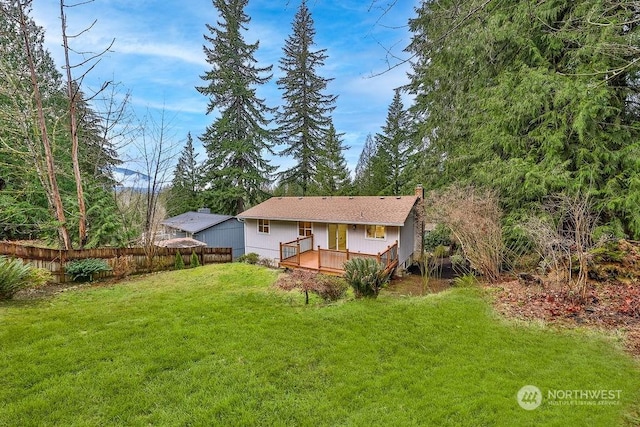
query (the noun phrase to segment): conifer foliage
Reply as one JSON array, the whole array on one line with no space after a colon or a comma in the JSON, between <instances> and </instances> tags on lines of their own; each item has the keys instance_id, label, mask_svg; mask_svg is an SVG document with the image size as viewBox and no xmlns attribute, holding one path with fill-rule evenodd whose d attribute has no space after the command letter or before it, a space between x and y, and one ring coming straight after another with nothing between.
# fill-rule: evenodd
<instances>
[{"instance_id":1,"label":"conifer foliage","mask_svg":"<svg viewBox=\"0 0 640 427\"><path fill-rule=\"evenodd\" d=\"M277 80L278 87L283 91L283 106L276 116L280 141L287 147L279 154L292 157L297 161L295 165L281 173L282 183L299 183L303 195L307 193L316 179L317 167L324 159L326 152L325 143L328 139L331 126L331 113L335 108L336 96L324 94L330 79L321 77L317 72L318 67L322 67L327 56L326 49L313 50L315 33L314 22L305 0L303 0L294 18L292 34L285 40L284 53L279 66L284 73L283 77Z\"/></svg>"},{"instance_id":2,"label":"conifer foliage","mask_svg":"<svg viewBox=\"0 0 640 427\"><path fill-rule=\"evenodd\" d=\"M268 127L270 120L266 118L273 110L266 105L264 100L257 97L255 88L270 81L272 66L259 67L255 56L260 42L249 44L243 38L251 18L243 11L249 0L213 0L213 5L217 8L220 18L216 26L207 25L210 34L203 36L210 46L204 46L207 61L212 68L201 77L207 84L196 89L209 98L207 115L215 111L218 116L200 138L206 149L207 157L204 167L207 191L207 204L220 213L235 214L242 212L246 206L259 203L265 195L263 188L269 183L274 169L265 158L265 154L272 152L273 136Z\"/></svg>"},{"instance_id":3,"label":"conifer foliage","mask_svg":"<svg viewBox=\"0 0 640 427\"><path fill-rule=\"evenodd\" d=\"M414 56L410 88L416 99L414 113L422 118L419 139L428 141L432 167L424 172L424 183L430 186L445 186L454 182L469 183L497 189L509 223L517 223L519 218L550 194L581 191L591 194L604 221L617 223L630 237L640 238L640 188L638 83L640 74L637 42L639 31L637 2L601 1L508 1L504 2L439 0L422 2L410 24L413 37L409 50Z\"/></svg>"},{"instance_id":4,"label":"conifer foliage","mask_svg":"<svg viewBox=\"0 0 640 427\"><path fill-rule=\"evenodd\" d=\"M189 133L187 137L187 141L175 168L171 187L167 201L167 216L174 216L191 210L195 210L199 207L200 173L200 166L197 160L198 155L195 151L191 134Z\"/></svg>"}]
</instances>

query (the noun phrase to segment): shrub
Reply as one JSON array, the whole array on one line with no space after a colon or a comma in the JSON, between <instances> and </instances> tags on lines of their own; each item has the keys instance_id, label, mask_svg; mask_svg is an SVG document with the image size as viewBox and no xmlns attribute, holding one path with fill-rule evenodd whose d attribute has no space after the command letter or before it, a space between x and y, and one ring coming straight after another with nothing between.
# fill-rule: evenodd
<instances>
[{"instance_id":1,"label":"shrub","mask_svg":"<svg viewBox=\"0 0 640 427\"><path fill-rule=\"evenodd\" d=\"M345 274L345 278L347 282L353 289L356 297L376 297L381 289L389 280L389 274L385 274L383 265L379 263L375 260L370 258L355 258L348 261L344 264Z\"/></svg>"},{"instance_id":2,"label":"shrub","mask_svg":"<svg viewBox=\"0 0 640 427\"><path fill-rule=\"evenodd\" d=\"M241 256L237 258L237 262L242 262L250 264L257 264L259 260L259 255L256 253L249 253Z\"/></svg>"},{"instance_id":3,"label":"shrub","mask_svg":"<svg viewBox=\"0 0 640 427\"><path fill-rule=\"evenodd\" d=\"M200 263L198 255L194 252L196 251L192 251L190 261L190 266L192 267L196 267L200 266Z\"/></svg>"},{"instance_id":4,"label":"shrub","mask_svg":"<svg viewBox=\"0 0 640 427\"><path fill-rule=\"evenodd\" d=\"M26 278L25 278L29 286L33 286L36 287L41 286L53 280L53 274L48 270L43 268L39 268L30 266L30 270Z\"/></svg>"},{"instance_id":5,"label":"shrub","mask_svg":"<svg viewBox=\"0 0 640 427\"><path fill-rule=\"evenodd\" d=\"M435 229L429 232L424 234L424 250L429 252L434 251L437 247L442 246L451 246L451 231L448 227L441 223L438 223Z\"/></svg>"},{"instance_id":6,"label":"shrub","mask_svg":"<svg viewBox=\"0 0 640 427\"><path fill-rule=\"evenodd\" d=\"M343 279L337 277L320 274L305 270L296 269L288 273L281 275L276 284L276 287L288 291L296 289L305 294L305 304L309 304L309 292L316 294L326 302L331 301L335 301L341 298L346 293L347 285Z\"/></svg>"},{"instance_id":7,"label":"shrub","mask_svg":"<svg viewBox=\"0 0 640 427\"><path fill-rule=\"evenodd\" d=\"M20 290L30 286L36 286L44 284L51 279L51 273L46 270L33 267L32 265L23 263L21 260L17 259L8 258L4 256L0 256L0 299L8 299L12 298L14 294Z\"/></svg>"},{"instance_id":8,"label":"shrub","mask_svg":"<svg viewBox=\"0 0 640 427\"><path fill-rule=\"evenodd\" d=\"M174 269L176 270L180 270L185 268L184 261L181 254L179 250L176 253L176 255L174 265Z\"/></svg>"},{"instance_id":9,"label":"shrub","mask_svg":"<svg viewBox=\"0 0 640 427\"><path fill-rule=\"evenodd\" d=\"M449 253L448 249L444 246L443 245L439 245L433 250L433 254L435 258L443 258L447 257Z\"/></svg>"},{"instance_id":10,"label":"shrub","mask_svg":"<svg viewBox=\"0 0 640 427\"><path fill-rule=\"evenodd\" d=\"M117 257L114 264L113 272L114 276L118 279L122 279L126 277L131 274L134 270L133 263L133 256L129 256L123 255L124 256Z\"/></svg>"},{"instance_id":11,"label":"shrub","mask_svg":"<svg viewBox=\"0 0 640 427\"><path fill-rule=\"evenodd\" d=\"M473 274L466 274L464 275L453 279L453 286L458 287L471 287L475 286L479 283L478 282L476 278Z\"/></svg>"},{"instance_id":12,"label":"shrub","mask_svg":"<svg viewBox=\"0 0 640 427\"><path fill-rule=\"evenodd\" d=\"M344 279L339 277L320 274L316 275L316 286L313 291L326 302L332 301L336 301L343 297L348 289L348 285Z\"/></svg>"},{"instance_id":13,"label":"shrub","mask_svg":"<svg viewBox=\"0 0 640 427\"><path fill-rule=\"evenodd\" d=\"M65 267L65 272L71 276L73 281L80 282L89 281L93 281L93 275L100 272L111 270L106 261L102 259L88 258L86 259L74 260L67 263Z\"/></svg>"}]
</instances>

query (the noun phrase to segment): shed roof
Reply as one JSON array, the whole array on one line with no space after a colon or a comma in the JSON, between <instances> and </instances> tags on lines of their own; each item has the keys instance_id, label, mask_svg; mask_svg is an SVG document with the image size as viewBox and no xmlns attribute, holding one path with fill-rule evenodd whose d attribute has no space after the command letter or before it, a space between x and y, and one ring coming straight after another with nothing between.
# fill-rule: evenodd
<instances>
[{"instance_id":1,"label":"shed roof","mask_svg":"<svg viewBox=\"0 0 640 427\"><path fill-rule=\"evenodd\" d=\"M290 221L304 221L334 223L402 226L406 220L417 200L417 196L330 196L325 197L274 197L238 215L241 219L266 219Z\"/></svg>"},{"instance_id":2,"label":"shed roof","mask_svg":"<svg viewBox=\"0 0 640 427\"><path fill-rule=\"evenodd\" d=\"M235 217L231 216L190 211L171 218L166 219L160 224L173 228L191 233L196 233L214 226Z\"/></svg>"},{"instance_id":3,"label":"shed roof","mask_svg":"<svg viewBox=\"0 0 640 427\"><path fill-rule=\"evenodd\" d=\"M184 248L188 248L203 247L208 245L203 242L190 238L175 238L173 239L163 240L155 243L155 245L160 247L175 248L181 249Z\"/></svg>"}]
</instances>

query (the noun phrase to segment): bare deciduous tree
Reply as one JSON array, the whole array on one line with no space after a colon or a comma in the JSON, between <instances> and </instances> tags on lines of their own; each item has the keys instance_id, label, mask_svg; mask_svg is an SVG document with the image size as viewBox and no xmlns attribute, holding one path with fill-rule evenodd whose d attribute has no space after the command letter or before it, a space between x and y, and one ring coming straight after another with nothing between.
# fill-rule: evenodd
<instances>
[{"instance_id":1,"label":"bare deciduous tree","mask_svg":"<svg viewBox=\"0 0 640 427\"><path fill-rule=\"evenodd\" d=\"M72 65L70 61L70 54L69 39L77 37L90 29L96 22L76 35L68 35L67 30L67 18L65 12L65 8L73 7L84 4L89 2L84 2L73 5L66 5L64 0L60 0L60 14L65 65L67 84L67 94L69 103L70 132L72 143L71 155L73 171L76 187L79 215L79 244L82 249L86 243L88 238L87 231L87 211L84 198L84 193L78 153L79 147L77 116L77 111L78 97L80 89L80 83L90 70L94 68L98 59L112 47L114 41L104 50L101 53L93 55L77 64ZM79 79L74 79L72 73L72 69L87 65L89 64L88 70L83 73ZM109 83L105 83L102 88L104 89Z\"/></svg>"},{"instance_id":2,"label":"bare deciduous tree","mask_svg":"<svg viewBox=\"0 0 640 427\"><path fill-rule=\"evenodd\" d=\"M18 1L16 10L17 14L15 18L20 29L25 57L27 62L35 109L36 120L39 133L34 139L40 139L44 153L44 168L46 172L46 180L42 177L44 170L40 173L41 180L46 191L47 198L56 218L60 244L63 249L72 249L72 242L67 227L67 221L57 180L52 148L48 130L36 67L36 61L32 50L30 28L27 16L31 5L31 0ZM9 12L3 8L3 13Z\"/></svg>"},{"instance_id":3,"label":"bare deciduous tree","mask_svg":"<svg viewBox=\"0 0 640 427\"><path fill-rule=\"evenodd\" d=\"M603 242L593 240L593 234L599 218L594 206L588 195L579 193L574 196L563 194L552 197L542 207L542 214L529 218L523 227L532 240L535 250L544 261L553 274L552 280L559 284L567 286L571 292L574 288L583 300L586 295L590 252ZM577 268L577 277L573 273Z\"/></svg>"},{"instance_id":4,"label":"bare deciduous tree","mask_svg":"<svg viewBox=\"0 0 640 427\"><path fill-rule=\"evenodd\" d=\"M499 206L497 194L491 190L483 190L472 187L462 187L453 186L440 193L431 194L426 203L427 209L427 217L434 222L443 224L450 228L453 235L460 245L472 268L484 275L489 281L494 282L498 280L504 255L504 248L501 223L502 212Z\"/></svg>"}]
</instances>

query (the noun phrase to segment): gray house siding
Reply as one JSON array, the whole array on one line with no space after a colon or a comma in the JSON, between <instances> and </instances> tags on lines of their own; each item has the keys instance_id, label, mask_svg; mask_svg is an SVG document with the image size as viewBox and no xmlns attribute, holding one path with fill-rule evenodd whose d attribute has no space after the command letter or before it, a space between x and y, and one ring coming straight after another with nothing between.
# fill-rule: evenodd
<instances>
[{"instance_id":1,"label":"gray house siding","mask_svg":"<svg viewBox=\"0 0 640 427\"><path fill-rule=\"evenodd\" d=\"M415 217L414 210L412 210L400 231L399 252L399 264L405 268L407 268L412 263L412 259L415 237Z\"/></svg>"},{"instance_id":2,"label":"gray house siding","mask_svg":"<svg viewBox=\"0 0 640 427\"><path fill-rule=\"evenodd\" d=\"M233 251L233 258L235 259L244 254L244 225L235 218L231 218L214 226L196 233L194 233L193 238L205 243L210 247L232 247Z\"/></svg>"}]
</instances>

